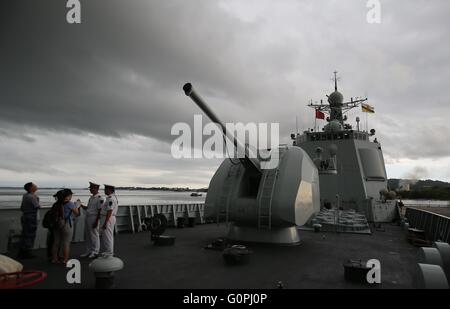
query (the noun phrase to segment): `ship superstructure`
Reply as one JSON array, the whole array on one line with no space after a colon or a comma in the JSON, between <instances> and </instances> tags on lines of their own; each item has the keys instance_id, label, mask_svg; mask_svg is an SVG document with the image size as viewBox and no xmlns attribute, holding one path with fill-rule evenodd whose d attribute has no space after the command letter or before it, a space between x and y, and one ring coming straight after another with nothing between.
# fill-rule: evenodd
<instances>
[{"instance_id":1,"label":"ship superstructure","mask_svg":"<svg viewBox=\"0 0 450 309\"><path fill-rule=\"evenodd\" d=\"M315 128L293 136L293 145L301 148L306 151L316 164L319 169L321 206L327 208L354 209L371 217L376 201L381 199L380 192L386 192L387 186L387 177L381 144L375 137L375 129L368 131L360 129L359 116L356 120L357 124L355 128L347 122L347 111L358 107L371 108L365 103L368 98L351 100L344 103L344 97L338 90L338 83L337 72L335 72L334 79L335 90L328 97L328 104L322 102L318 104L309 104L316 112L316 118L323 118L327 115L327 123L320 131Z\"/></svg>"}]
</instances>

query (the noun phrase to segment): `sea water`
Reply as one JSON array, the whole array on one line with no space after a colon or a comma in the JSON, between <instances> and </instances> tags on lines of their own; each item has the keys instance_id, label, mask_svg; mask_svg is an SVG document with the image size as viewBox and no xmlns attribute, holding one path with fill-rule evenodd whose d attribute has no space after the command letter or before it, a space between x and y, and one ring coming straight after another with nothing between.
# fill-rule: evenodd
<instances>
[{"instance_id":1,"label":"sea water","mask_svg":"<svg viewBox=\"0 0 450 309\"><path fill-rule=\"evenodd\" d=\"M206 194L202 192L200 197L191 197L191 192L162 191L144 190L117 190L116 193L120 205L153 205L176 204L199 203L204 203ZM25 191L20 188L0 188L0 208L16 208L20 207L22 196ZM37 193L42 207L48 207L52 205L55 200L53 196L59 189L40 189ZM79 199L86 205L90 195L89 189L72 189L73 193L72 201ZM104 195L101 189L100 193Z\"/></svg>"}]
</instances>

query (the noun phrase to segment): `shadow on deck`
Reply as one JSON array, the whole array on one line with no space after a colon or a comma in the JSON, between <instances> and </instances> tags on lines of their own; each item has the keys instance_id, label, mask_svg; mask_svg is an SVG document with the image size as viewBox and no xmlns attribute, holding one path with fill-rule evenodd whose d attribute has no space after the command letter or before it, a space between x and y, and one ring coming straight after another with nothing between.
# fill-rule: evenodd
<instances>
[{"instance_id":1,"label":"shadow on deck","mask_svg":"<svg viewBox=\"0 0 450 309\"><path fill-rule=\"evenodd\" d=\"M309 288L329 289L344 288L412 288L418 249L406 243L404 232L397 226L389 224L384 225L385 232L376 231L371 235L321 233L301 231L302 244L295 247L279 247L251 246L252 254L248 265L234 267L224 266L221 252L202 249L216 238L226 235L227 227L211 224L181 229L169 229L165 234L176 236L175 247L155 247L150 242L150 235L146 233L116 235L116 255L124 261L126 267L115 275L116 288L184 288L188 289L207 288L242 289L240 288L270 289L275 288L278 282L282 281L285 287L290 289ZM38 258L22 261L26 269L45 270L49 278L35 288L93 288L95 279L88 269L89 260L82 259L82 283L71 285L66 282L67 269L61 265L50 265L45 258L46 251L37 249ZM362 286L344 281L343 262L349 259L378 259L381 263L382 286ZM72 244L72 257L78 257L84 250L84 243Z\"/></svg>"}]
</instances>

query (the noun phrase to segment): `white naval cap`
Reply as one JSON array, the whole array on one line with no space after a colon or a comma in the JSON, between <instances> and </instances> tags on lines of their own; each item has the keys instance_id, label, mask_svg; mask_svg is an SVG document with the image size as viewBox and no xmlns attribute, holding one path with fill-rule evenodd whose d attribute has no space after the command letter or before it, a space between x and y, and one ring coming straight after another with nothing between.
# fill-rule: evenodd
<instances>
[{"instance_id":1,"label":"white naval cap","mask_svg":"<svg viewBox=\"0 0 450 309\"><path fill-rule=\"evenodd\" d=\"M104 184L105 189L109 188L113 190L115 190L115 186L106 184Z\"/></svg>"},{"instance_id":2,"label":"white naval cap","mask_svg":"<svg viewBox=\"0 0 450 309\"><path fill-rule=\"evenodd\" d=\"M89 182L89 188L94 187L100 187L100 185L96 183L92 182Z\"/></svg>"}]
</instances>

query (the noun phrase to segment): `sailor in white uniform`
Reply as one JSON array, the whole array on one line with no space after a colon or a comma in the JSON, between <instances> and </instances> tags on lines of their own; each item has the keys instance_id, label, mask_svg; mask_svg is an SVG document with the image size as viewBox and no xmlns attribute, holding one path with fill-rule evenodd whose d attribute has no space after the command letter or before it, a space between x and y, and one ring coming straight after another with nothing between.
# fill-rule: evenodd
<instances>
[{"instance_id":1,"label":"sailor in white uniform","mask_svg":"<svg viewBox=\"0 0 450 309\"><path fill-rule=\"evenodd\" d=\"M105 185L105 191L106 197L104 202L101 208L100 215L100 230L101 236L100 240L101 246L101 256L114 256L114 229L116 222L116 216L118 209L118 200L115 194L115 187L110 185Z\"/></svg>"},{"instance_id":2,"label":"sailor in white uniform","mask_svg":"<svg viewBox=\"0 0 450 309\"><path fill-rule=\"evenodd\" d=\"M92 195L89 199L88 206L82 205L80 206L86 211L85 222L85 229L86 251L81 257L95 258L99 255L100 245L99 230L97 218L104 200L99 192L100 186L101 185L91 182L88 183L90 184L89 188Z\"/></svg>"}]
</instances>

